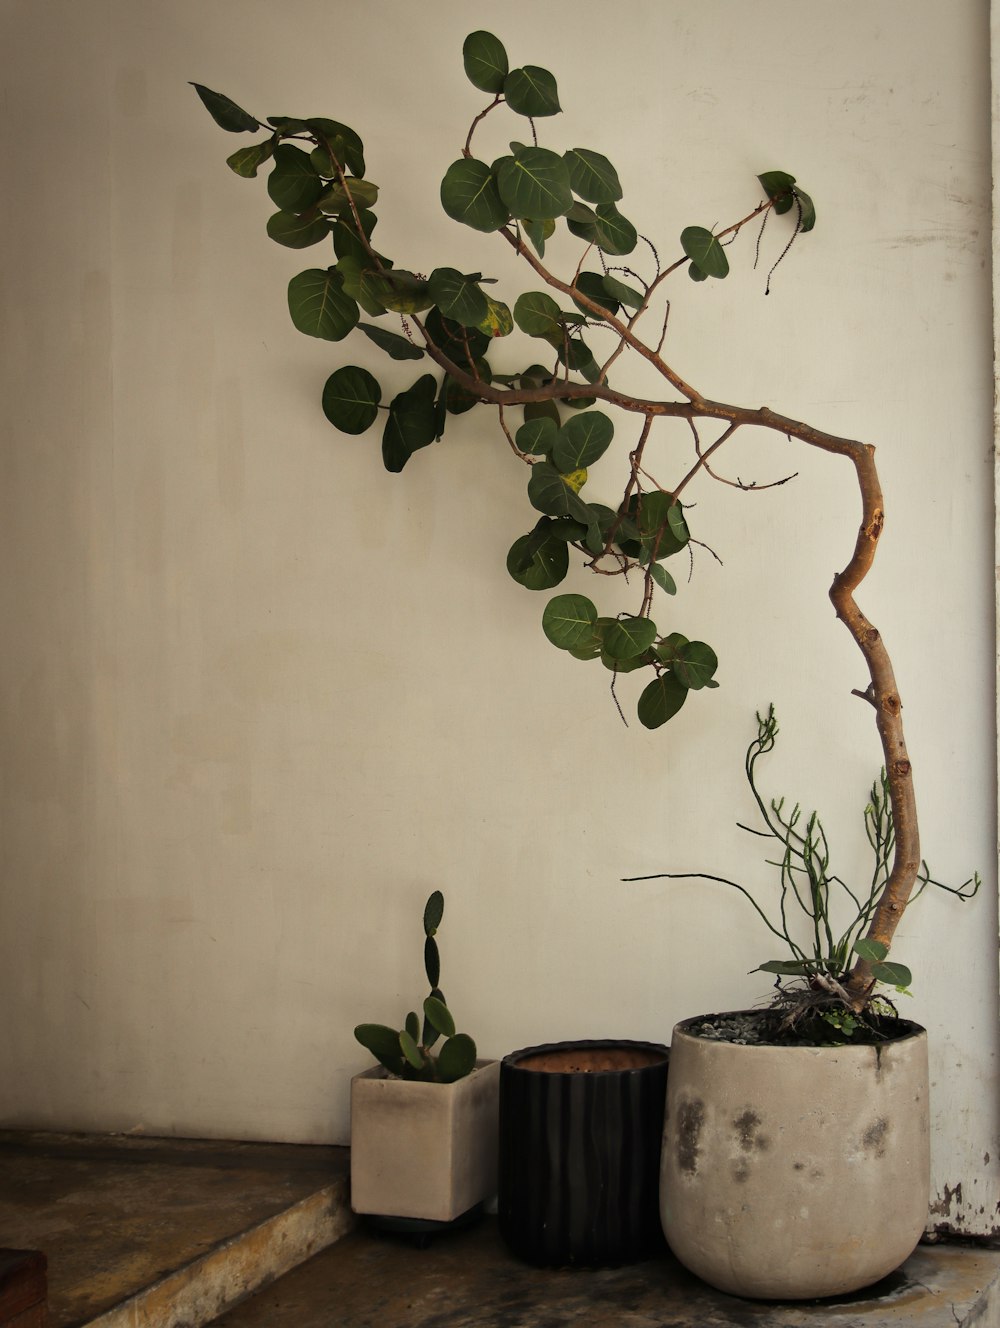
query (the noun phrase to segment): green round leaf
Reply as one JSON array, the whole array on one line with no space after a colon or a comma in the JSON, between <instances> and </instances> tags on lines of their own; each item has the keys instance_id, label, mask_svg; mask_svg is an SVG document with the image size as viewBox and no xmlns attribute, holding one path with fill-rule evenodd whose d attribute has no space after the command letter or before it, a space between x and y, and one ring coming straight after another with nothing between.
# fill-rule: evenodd
<instances>
[{"instance_id":1,"label":"green round leaf","mask_svg":"<svg viewBox=\"0 0 1000 1328\"><path fill-rule=\"evenodd\" d=\"M292 278L288 288L288 302L290 315L296 328L305 334L331 341L340 341L357 324L359 316L357 303L344 292L342 278L335 268L323 269L309 269Z\"/></svg>"},{"instance_id":2,"label":"green round leaf","mask_svg":"<svg viewBox=\"0 0 1000 1328\"><path fill-rule=\"evenodd\" d=\"M871 965L872 976L878 981L901 988L908 988L912 981L912 973L906 966L892 962L878 962Z\"/></svg>"},{"instance_id":3,"label":"green round leaf","mask_svg":"<svg viewBox=\"0 0 1000 1328\"><path fill-rule=\"evenodd\" d=\"M769 171L758 175L758 180L770 200L774 201L792 194L795 181L795 177L783 171Z\"/></svg>"},{"instance_id":4,"label":"green round leaf","mask_svg":"<svg viewBox=\"0 0 1000 1328\"><path fill-rule=\"evenodd\" d=\"M688 691L671 672L665 671L646 686L640 697L638 705L638 716L644 727L651 729L657 728L677 714L687 698Z\"/></svg>"},{"instance_id":5,"label":"green round leaf","mask_svg":"<svg viewBox=\"0 0 1000 1328\"><path fill-rule=\"evenodd\" d=\"M667 594L674 595L677 593L677 586L675 580L667 570L659 562L654 562L650 570L653 579L661 589L663 589Z\"/></svg>"},{"instance_id":6,"label":"green round leaf","mask_svg":"<svg viewBox=\"0 0 1000 1328\"><path fill-rule=\"evenodd\" d=\"M442 182L440 194L442 206L448 216L481 232L494 232L509 220L510 213L502 201L489 166L473 158L462 158L449 167Z\"/></svg>"},{"instance_id":7,"label":"green round leaf","mask_svg":"<svg viewBox=\"0 0 1000 1328\"><path fill-rule=\"evenodd\" d=\"M276 141L274 136L261 142L238 150L227 158L227 163L234 172L244 178L255 178L259 167L273 155Z\"/></svg>"},{"instance_id":8,"label":"green round leaf","mask_svg":"<svg viewBox=\"0 0 1000 1328\"><path fill-rule=\"evenodd\" d=\"M689 259L706 277L724 278L729 272L728 259L717 237L704 228L695 226L685 228L680 237L682 248Z\"/></svg>"},{"instance_id":9,"label":"green round leaf","mask_svg":"<svg viewBox=\"0 0 1000 1328\"><path fill-rule=\"evenodd\" d=\"M433 375L425 374L411 388L397 395L391 403L382 441L383 464L389 472L398 473L403 469L413 452L432 443L438 434L434 405L436 392L436 383Z\"/></svg>"},{"instance_id":10,"label":"green round leaf","mask_svg":"<svg viewBox=\"0 0 1000 1328\"><path fill-rule=\"evenodd\" d=\"M643 562L656 561L671 556L684 548L689 539L686 524L680 525L683 520L683 511L672 517L671 512L680 506L669 492L656 490L642 495L631 507L640 531L641 547L637 552Z\"/></svg>"},{"instance_id":11,"label":"green round leaf","mask_svg":"<svg viewBox=\"0 0 1000 1328\"><path fill-rule=\"evenodd\" d=\"M559 431L555 423L549 417L541 417L524 423L515 434L515 443L521 451L534 455L545 455L550 453L555 444Z\"/></svg>"},{"instance_id":12,"label":"green round leaf","mask_svg":"<svg viewBox=\"0 0 1000 1328\"><path fill-rule=\"evenodd\" d=\"M646 299L645 295L610 275L606 275L603 280L603 286L607 295L619 301L625 306L636 310L640 308Z\"/></svg>"},{"instance_id":13,"label":"green round leaf","mask_svg":"<svg viewBox=\"0 0 1000 1328\"><path fill-rule=\"evenodd\" d=\"M415 1011L409 1011L406 1017L404 1025L406 1031L414 1042L420 1037L420 1021Z\"/></svg>"},{"instance_id":14,"label":"green round leaf","mask_svg":"<svg viewBox=\"0 0 1000 1328\"><path fill-rule=\"evenodd\" d=\"M313 206L324 192L324 182L317 173L307 153L290 144L281 144L275 149L273 168L268 178L267 191L272 200L281 210L299 213Z\"/></svg>"},{"instance_id":15,"label":"green round leaf","mask_svg":"<svg viewBox=\"0 0 1000 1328\"><path fill-rule=\"evenodd\" d=\"M631 253L639 242L635 227L619 213L614 204L601 204L594 210L578 203L567 217L568 227L573 234L597 246L604 252L611 255L623 255Z\"/></svg>"},{"instance_id":16,"label":"green round leaf","mask_svg":"<svg viewBox=\"0 0 1000 1328\"><path fill-rule=\"evenodd\" d=\"M430 295L427 282L411 272L399 269L390 269L367 278L366 289L388 310L403 314L416 314L432 307L433 301Z\"/></svg>"},{"instance_id":17,"label":"green round leaf","mask_svg":"<svg viewBox=\"0 0 1000 1328\"><path fill-rule=\"evenodd\" d=\"M549 70L534 66L525 66L510 71L504 80L503 93L510 108L518 114L536 118L554 115L560 111L556 80Z\"/></svg>"},{"instance_id":18,"label":"green round leaf","mask_svg":"<svg viewBox=\"0 0 1000 1328\"><path fill-rule=\"evenodd\" d=\"M555 220L550 218L539 220L523 218L520 223L540 258L544 258L546 242L555 231Z\"/></svg>"},{"instance_id":19,"label":"green round leaf","mask_svg":"<svg viewBox=\"0 0 1000 1328\"><path fill-rule=\"evenodd\" d=\"M333 373L327 380L323 390L322 407L327 419L340 431L354 435L364 433L377 418L381 392L378 382L367 370L356 366L344 366Z\"/></svg>"},{"instance_id":20,"label":"green round leaf","mask_svg":"<svg viewBox=\"0 0 1000 1328\"><path fill-rule=\"evenodd\" d=\"M464 327L443 317L440 310L434 306L428 313L424 322L425 329L432 342L460 367L470 369L482 357L489 347L491 338L479 329Z\"/></svg>"},{"instance_id":21,"label":"green round leaf","mask_svg":"<svg viewBox=\"0 0 1000 1328\"><path fill-rule=\"evenodd\" d=\"M575 282L576 289L588 298L600 306L612 315L616 314L620 307L619 300L608 293L603 275L595 272L588 271L580 273ZM574 299L577 308L589 318L594 318L595 314Z\"/></svg>"},{"instance_id":22,"label":"green round leaf","mask_svg":"<svg viewBox=\"0 0 1000 1328\"><path fill-rule=\"evenodd\" d=\"M568 168L573 192L590 202L601 204L614 203L621 199L622 191L617 172L608 159L600 154L583 148L575 148L566 152L563 158Z\"/></svg>"},{"instance_id":23,"label":"green round leaf","mask_svg":"<svg viewBox=\"0 0 1000 1328\"><path fill-rule=\"evenodd\" d=\"M300 216L290 212L280 211L270 216L266 227L269 237L286 247L297 249L309 247L325 239L330 233L330 223L315 208Z\"/></svg>"},{"instance_id":24,"label":"green round leaf","mask_svg":"<svg viewBox=\"0 0 1000 1328\"><path fill-rule=\"evenodd\" d=\"M379 192L378 186L366 180L348 177L342 185L339 181L321 194L315 202L324 213L346 215L352 217L355 210L360 211L371 208L377 200Z\"/></svg>"},{"instance_id":25,"label":"green round leaf","mask_svg":"<svg viewBox=\"0 0 1000 1328\"><path fill-rule=\"evenodd\" d=\"M673 663L673 671L685 687L692 690L699 690L707 686L711 686L713 677L718 667L718 658L710 646L700 641L690 641L678 651Z\"/></svg>"},{"instance_id":26,"label":"green round leaf","mask_svg":"<svg viewBox=\"0 0 1000 1328\"><path fill-rule=\"evenodd\" d=\"M795 197L801 208L801 216L799 222L799 229L801 233L807 233L815 227L816 221L816 213L815 206L810 196L796 188Z\"/></svg>"},{"instance_id":27,"label":"green round leaf","mask_svg":"<svg viewBox=\"0 0 1000 1328\"><path fill-rule=\"evenodd\" d=\"M513 156L502 157L494 164L493 169L500 197L505 207L517 218L529 218L535 221L551 219L565 214L573 204L568 170L562 158L556 153L540 147L526 147Z\"/></svg>"},{"instance_id":28,"label":"green round leaf","mask_svg":"<svg viewBox=\"0 0 1000 1328\"><path fill-rule=\"evenodd\" d=\"M362 140L354 130L339 122L324 117L307 119L305 125L321 142L317 151L322 154L323 162L322 167L314 161L321 173L332 175L337 173L333 165L333 160L357 177L364 177L365 165Z\"/></svg>"},{"instance_id":29,"label":"green round leaf","mask_svg":"<svg viewBox=\"0 0 1000 1328\"><path fill-rule=\"evenodd\" d=\"M508 553L506 565L509 575L517 582L526 588L535 591L553 588L564 580L568 570L569 560L568 546L565 540L550 534L539 543L533 532L516 540Z\"/></svg>"},{"instance_id":30,"label":"green round leaf","mask_svg":"<svg viewBox=\"0 0 1000 1328\"><path fill-rule=\"evenodd\" d=\"M655 624L647 617L630 617L612 621L604 632L603 643L604 651L612 660L619 661L630 660L642 655L649 649L656 637L657 631Z\"/></svg>"},{"instance_id":31,"label":"green round leaf","mask_svg":"<svg viewBox=\"0 0 1000 1328\"><path fill-rule=\"evenodd\" d=\"M542 625L544 634L557 648L568 650L579 648L591 639L598 616L596 608L587 597L577 594L564 594L551 599L543 612Z\"/></svg>"},{"instance_id":32,"label":"green round leaf","mask_svg":"<svg viewBox=\"0 0 1000 1328\"><path fill-rule=\"evenodd\" d=\"M476 1046L472 1038L465 1034L457 1034L442 1045L438 1058L438 1073L443 1082L454 1082L470 1074L476 1065Z\"/></svg>"},{"instance_id":33,"label":"green round leaf","mask_svg":"<svg viewBox=\"0 0 1000 1328\"><path fill-rule=\"evenodd\" d=\"M552 463L563 473L590 466L602 456L609 446L614 434L614 427L610 418L596 409L572 416L558 432L552 455Z\"/></svg>"},{"instance_id":34,"label":"green round leaf","mask_svg":"<svg viewBox=\"0 0 1000 1328\"><path fill-rule=\"evenodd\" d=\"M889 952L888 946L883 942L863 936L854 942L853 951L861 958L870 962L878 962L886 959Z\"/></svg>"},{"instance_id":35,"label":"green round leaf","mask_svg":"<svg viewBox=\"0 0 1000 1328\"><path fill-rule=\"evenodd\" d=\"M495 94L502 93L509 68L507 53L502 43L491 33L484 31L475 31L467 37L463 45L463 61L466 74L472 84L483 91Z\"/></svg>"},{"instance_id":36,"label":"green round leaf","mask_svg":"<svg viewBox=\"0 0 1000 1328\"><path fill-rule=\"evenodd\" d=\"M428 290L433 302L445 317L461 325L475 327L486 319L489 309L487 298L475 281L453 268L437 268L432 272L428 282Z\"/></svg>"},{"instance_id":37,"label":"green round leaf","mask_svg":"<svg viewBox=\"0 0 1000 1328\"><path fill-rule=\"evenodd\" d=\"M514 321L520 330L530 336L542 337L548 340L561 340L563 333L562 315L558 305L552 297L543 292L534 291L521 294L515 303L513 314Z\"/></svg>"},{"instance_id":38,"label":"green round leaf","mask_svg":"<svg viewBox=\"0 0 1000 1328\"><path fill-rule=\"evenodd\" d=\"M532 465L528 485L529 501L536 510L552 517L571 517L590 525L591 514L586 503L580 498L574 486L569 483L567 478L548 462L540 461Z\"/></svg>"}]
</instances>

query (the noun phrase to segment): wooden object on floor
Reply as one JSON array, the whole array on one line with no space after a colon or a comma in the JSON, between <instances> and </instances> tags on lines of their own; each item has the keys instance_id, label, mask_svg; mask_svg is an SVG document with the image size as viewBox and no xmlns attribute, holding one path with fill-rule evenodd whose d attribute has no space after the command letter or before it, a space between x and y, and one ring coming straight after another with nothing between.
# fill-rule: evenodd
<instances>
[{"instance_id":1,"label":"wooden object on floor","mask_svg":"<svg viewBox=\"0 0 1000 1328\"><path fill-rule=\"evenodd\" d=\"M0 1328L46 1328L48 1323L47 1304L47 1260L43 1253L35 1251L0 1249Z\"/></svg>"}]
</instances>

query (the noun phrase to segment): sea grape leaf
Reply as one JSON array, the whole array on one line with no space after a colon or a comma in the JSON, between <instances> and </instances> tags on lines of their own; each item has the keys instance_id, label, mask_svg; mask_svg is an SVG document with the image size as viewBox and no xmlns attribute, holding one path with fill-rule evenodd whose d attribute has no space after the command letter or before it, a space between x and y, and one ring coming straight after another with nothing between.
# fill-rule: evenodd
<instances>
[{"instance_id":1,"label":"sea grape leaf","mask_svg":"<svg viewBox=\"0 0 1000 1328\"><path fill-rule=\"evenodd\" d=\"M381 389L377 380L364 368L348 365L340 368L329 376L323 389L322 406L326 418L340 431L354 435L364 433L376 420L381 399Z\"/></svg>"},{"instance_id":2,"label":"sea grape leaf","mask_svg":"<svg viewBox=\"0 0 1000 1328\"><path fill-rule=\"evenodd\" d=\"M643 654L649 649L656 637L657 631L655 623L645 617L628 617L623 619L615 619L604 632L604 652L614 661L625 661L634 659Z\"/></svg>"},{"instance_id":3,"label":"sea grape leaf","mask_svg":"<svg viewBox=\"0 0 1000 1328\"><path fill-rule=\"evenodd\" d=\"M622 199L622 190L616 170L608 159L599 153L584 148L575 148L566 152L563 157L569 171L572 190L580 197L596 204L614 203Z\"/></svg>"},{"instance_id":4,"label":"sea grape leaf","mask_svg":"<svg viewBox=\"0 0 1000 1328\"><path fill-rule=\"evenodd\" d=\"M611 255L626 255L634 250L638 242L637 229L618 210L614 203L598 205L595 210L578 203L567 217L567 225L573 234L599 247L602 251Z\"/></svg>"},{"instance_id":5,"label":"sea grape leaf","mask_svg":"<svg viewBox=\"0 0 1000 1328\"><path fill-rule=\"evenodd\" d=\"M535 66L526 66L509 71L504 81L503 94L512 111L527 117L538 118L557 114L560 110L556 80L549 70Z\"/></svg>"},{"instance_id":6,"label":"sea grape leaf","mask_svg":"<svg viewBox=\"0 0 1000 1328\"><path fill-rule=\"evenodd\" d=\"M553 464L563 473L589 466L598 460L608 448L613 437L614 427L611 419L600 411L590 410L570 418L560 430L554 444L552 458Z\"/></svg>"},{"instance_id":7,"label":"sea grape leaf","mask_svg":"<svg viewBox=\"0 0 1000 1328\"><path fill-rule=\"evenodd\" d=\"M577 648L591 638L598 616L596 608L587 597L577 594L564 594L551 599L543 612L542 621L543 632L550 641L559 648L567 650Z\"/></svg>"},{"instance_id":8,"label":"sea grape leaf","mask_svg":"<svg viewBox=\"0 0 1000 1328\"><path fill-rule=\"evenodd\" d=\"M689 641L678 651L672 665L673 671L686 688L694 690L715 686L712 678L718 667L718 659L712 648L702 641Z\"/></svg>"},{"instance_id":9,"label":"sea grape leaf","mask_svg":"<svg viewBox=\"0 0 1000 1328\"><path fill-rule=\"evenodd\" d=\"M379 187L368 180L352 177L345 177L343 183L338 181L323 192L316 200L317 205L324 213L354 216L352 212L370 209L378 199Z\"/></svg>"},{"instance_id":10,"label":"sea grape leaf","mask_svg":"<svg viewBox=\"0 0 1000 1328\"><path fill-rule=\"evenodd\" d=\"M640 697L638 705L638 716L644 727L651 729L659 727L677 714L687 698L688 691L672 672L664 671L646 686Z\"/></svg>"},{"instance_id":11,"label":"sea grape leaf","mask_svg":"<svg viewBox=\"0 0 1000 1328\"><path fill-rule=\"evenodd\" d=\"M272 157L277 141L275 136L258 143L240 149L227 158L227 165L237 174L245 178L255 178L259 167Z\"/></svg>"},{"instance_id":12,"label":"sea grape leaf","mask_svg":"<svg viewBox=\"0 0 1000 1328\"><path fill-rule=\"evenodd\" d=\"M461 158L449 167L441 184L440 196L443 209L448 216L481 232L492 232L503 226L510 219L510 212L502 201L489 165L472 158Z\"/></svg>"},{"instance_id":13,"label":"sea grape leaf","mask_svg":"<svg viewBox=\"0 0 1000 1328\"><path fill-rule=\"evenodd\" d=\"M330 223L313 207L300 215L282 210L275 213L269 218L266 228L269 237L286 247L297 249L309 247L325 239L330 232Z\"/></svg>"},{"instance_id":14,"label":"sea grape leaf","mask_svg":"<svg viewBox=\"0 0 1000 1328\"><path fill-rule=\"evenodd\" d=\"M717 237L704 227L693 226L683 229L680 239L685 253L695 267L707 277L724 278L729 272L728 258Z\"/></svg>"},{"instance_id":15,"label":"sea grape leaf","mask_svg":"<svg viewBox=\"0 0 1000 1328\"><path fill-rule=\"evenodd\" d=\"M467 37L463 45L463 61L466 74L472 84L483 91L495 94L502 93L509 68L508 56L502 42L491 33L484 31L475 31Z\"/></svg>"},{"instance_id":16,"label":"sea grape leaf","mask_svg":"<svg viewBox=\"0 0 1000 1328\"><path fill-rule=\"evenodd\" d=\"M292 322L298 330L308 335L331 341L339 341L349 333L359 320L358 304L343 290L343 278L335 268L323 269L309 269L292 278L288 287L288 305Z\"/></svg>"},{"instance_id":17,"label":"sea grape leaf","mask_svg":"<svg viewBox=\"0 0 1000 1328\"><path fill-rule=\"evenodd\" d=\"M267 191L273 202L282 210L299 213L315 205L324 192L325 184L313 166L307 153L290 144L284 143L276 147L273 156L274 164L267 181Z\"/></svg>"},{"instance_id":18,"label":"sea grape leaf","mask_svg":"<svg viewBox=\"0 0 1000 1328\"><path fill-rule=\"evenodd\" d=\"M383 434L382 445L383 462L387 471L399 473L415 451L428 445L437 438L437 424L434 410L436 383L433 375L425 374L412 387L397 395L390 404L389 414Z\"/></svg>"},{"instance_id":19,"label":"sea grape leaf","mask_svg":"<svg viewBox=\"0 0 1000 1328\"><path fill-rule=\"evenodd\" d=\"M563 581L568 571L569 561L568 545L564 540L543 530L543 537L539 543L534 532L515 541L508 553L506 566L509 575L522 586L534 591L552 588Z\"/></svg>"},{"instance_id":20,"label":"sea grape leaf","mask_svg":"<svg viewBox=\"0 0 1000 1328\"><path fill-rule=\"evenodd\" d=\"M487 318L489 311L488 299L474 280L456 269L447 267L434 269L428 281L428 292L432 301L445 317L464 326L476 327Z\"/></svg>"},{"instance_id":21,"label":"sea grape leaf","mask_svg":"<svg viewBox=\"0 0 1000 1328\"><path fill-rule=\"evenodd\" d=\"M225 95L214 91L193 81L191 84L215 122L223 129L229 132L254 132L261 127L260 122Z\"/></svg>"},{"instance_id":22,"label":"sea grape leaf","mask_svg":"<svg viewBox=\"0 0 1000 1328\"><path fill-rule=\"evenodd\" d=\"M376 325L359 322L358 327L373 343L390 355L392 359L399 361L421 359L424 354L423 350L405 337Z\"/></svg>"},{"instance_id":23,"label":"sea grape leaf","mask_svg":"<svg viewBox=\"0 0 1000 1328\"><path fill-rule=\"evenodd\" d=\"M525 147L514 155L502 157L492 166L501 201L514 217L543 221L564 215L573 204L568 170L562 158L556 153L542 147Z\"/></svg>"}]
</instances>

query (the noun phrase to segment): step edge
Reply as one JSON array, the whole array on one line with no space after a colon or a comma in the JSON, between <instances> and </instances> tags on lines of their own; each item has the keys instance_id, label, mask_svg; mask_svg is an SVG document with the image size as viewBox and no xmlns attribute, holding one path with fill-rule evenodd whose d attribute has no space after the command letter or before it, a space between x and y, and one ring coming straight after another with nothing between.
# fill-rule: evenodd
<instances>
[{"instance_id":1,"label":"step edge","mask_svg":"<svg viewBox=\"0 0 1000 1328\"><path fill-rule=\"evenodd\" d=\"M219 1242L215 1247L153 1282L92 1319L80 1321L76 1328L200 1328L349 1233L358 1223L350 1209L347 1178L342 1177L279 1212Z\"/></svg>"}]
</instances>

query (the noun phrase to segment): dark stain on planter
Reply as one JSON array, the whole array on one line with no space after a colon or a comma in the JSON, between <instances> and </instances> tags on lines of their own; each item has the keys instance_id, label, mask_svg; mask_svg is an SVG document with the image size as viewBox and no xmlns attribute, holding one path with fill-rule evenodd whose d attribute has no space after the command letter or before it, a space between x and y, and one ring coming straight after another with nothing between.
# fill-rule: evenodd
<instances>
[{"instance_id":1,"label":"dark stain on planter","mask_svg":"<svg viewBox=\"0 0 1000 1328\"><path fill-rule=\"evenodd\" d=\"M699 1141L704 1121L704 1105L701 1100L695 1099L681 1105L678 1115L677 1142L677 1158L680 1169L689 1174L696 1174L699 1151Z\"/></svg>"},{"instance_id":2,"label":"dark stain on planter","mask_svg":"<svg viewBox=\"0 0 1000 1328\"><path fill-rule=\"evenodd\" d=\"M758 1132L761 1121L760 1117L752 1110L748 1108L739 1116L734 1119L733 1124L737 1132L741 1149L746 1152L757 1151L766 1151L770 1145L770 1139Z\"/></svg>"},{"instance_id":3,"label":"dark stain on planter","mask_svg":"<svg viewBox=\"0 0 1000 1328\"><path fill-rule=\"evenodd\" d=\"M737 1164L732 1171L732 1177L735 1183L742 1184L748 1180L750 1172L747 1162L744 1160Z\"/></svg>"},{"instance_id":4,"label":"dark stain on planter","mask_svg":"<svg viewBox=\"0 0 1000 1328\"><path fill-rule=\"evenodd\" d=\"M880 1158L885 1156L885 1137L889 1127L886 1118L878 1118L865 1132L863 1139L863 1144L866 1151L873 1152L876 1157Z\"/></svg>"}]
</instances>

